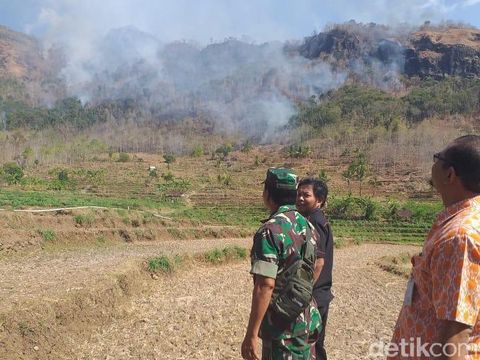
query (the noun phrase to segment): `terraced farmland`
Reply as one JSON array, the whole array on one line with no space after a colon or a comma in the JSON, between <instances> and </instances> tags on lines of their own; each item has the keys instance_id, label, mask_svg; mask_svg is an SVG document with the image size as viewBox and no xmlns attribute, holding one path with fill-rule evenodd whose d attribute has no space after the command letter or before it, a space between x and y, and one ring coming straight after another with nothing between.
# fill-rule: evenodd
<instances>
[{"instance_id":1,"label":"terraced farmland","mask_svg":"<svg viewBox=\"0 0 480 360\"><path fill-rule=\"evenodd\" d=\"M422 243L430 228L430 224L426 223L387 222L359 220L332 220L331 223L334 234L337 239L351 239L355 242L388 242L411 243Z\"/></svg>"}]
</instances>

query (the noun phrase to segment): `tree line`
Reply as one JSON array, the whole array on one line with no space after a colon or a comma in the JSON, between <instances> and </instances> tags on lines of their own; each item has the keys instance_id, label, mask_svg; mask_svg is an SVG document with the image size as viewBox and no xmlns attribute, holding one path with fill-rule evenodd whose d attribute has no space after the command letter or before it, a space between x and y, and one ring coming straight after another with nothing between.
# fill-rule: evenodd
<instances>
[{"instance_id":1,"label":"tree line","mask_svg":"<svg viewBox=\"0 0 480 360\"><path fill-rule=\"evenodd\" d=\"M456 78L451 77L444 80L433 80L419 81L413 85L408 93L402 96L396 96L379 89L358 85L347 85L317 97L312 97L309 102L298 104L298 113L291 118L290 126L297 127L303 125L308 125L317 129L329 124L345 122L364 127L371 127L382 126L388 129L395 128L402 121L412 124L420 122L428 118L449 116L454 114L467 115L477 114L480 110L480 79Z\"/></svg>"},{"instance_id":2,"label":"tree line","mask_svg":"<svg viewBox=\"0 0 480 360\"><path fill-rule=\"evenodd\" d=\"M320 129L323 125L347 121L362 126L383 126L387 128L395 127L400 119L410 123L417 123L432 117L442 117L454 114L471 115L480 111L480 79L473 79L452 77L442 80L420 80L405 79L406 85L411 89L404 96L397 96L379 89L355 84L350 84L318 96L312 96L308 102L297 103L297 114L291 118L290 126L308 125ZM100 123L112 118L117 119L133 118L139 121L151 120L160 121L150 109L144 109L141 103L131 99L105 101L94 105L82 102L75 96L56 101L52 106L33 106L15 96L4 96L0 95L0 129L5 131L21 128L40 129L60 125L70 125L79 129L85 129L96 123Z\"/></svg>"}]
</instances>

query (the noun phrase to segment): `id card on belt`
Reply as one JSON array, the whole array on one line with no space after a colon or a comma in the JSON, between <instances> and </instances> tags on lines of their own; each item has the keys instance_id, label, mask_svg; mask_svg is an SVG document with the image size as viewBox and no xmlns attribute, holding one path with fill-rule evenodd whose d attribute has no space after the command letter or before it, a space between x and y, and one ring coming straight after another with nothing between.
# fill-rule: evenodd
<instances>
[{"instance_id":1,"label":"id card on belt","mask_svg":"<svg viewBox=\"0 0 480 360\"><path fill-rule=\"evenodd\" d=\"M404 305L411 306L412 303L414 290L415 284L413 277L411 276L408 281L404 299Z\"/></svg>"}]
</instances>

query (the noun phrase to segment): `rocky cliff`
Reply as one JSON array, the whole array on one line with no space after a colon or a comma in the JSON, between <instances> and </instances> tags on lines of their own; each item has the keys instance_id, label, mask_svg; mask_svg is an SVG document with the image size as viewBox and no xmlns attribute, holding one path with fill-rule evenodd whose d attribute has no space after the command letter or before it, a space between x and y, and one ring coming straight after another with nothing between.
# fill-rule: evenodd
<instances>
[{"instance_id":1,"label":"rocky cliff","mask_svg":"<svg viewBox=\"0 0 480 360\"><path fill-rule=\"evenodd\" d=\"M435 28L426 26L416 30L408 29L393 31L385 27L374 24L363 25L351 22L335 27L328 31L306 38L302 45L298 46L298 52L303 56L309 59L319 58L334 63L343 62L346 68L352 68L352 64L358 65L359 62L367 66L377 62L386 66L394 64L400 72L410 76L441 78L448 76L475 77L480 77L480 30L456 26L448 26Z\"/></svg>"},{"instance_id":2,"label":"rocky cliff","mask_svg":"<svg viewBox=\"0 0 480 360\"><path fill-rule=\"evenodd\" d=\"M405 49L405 73L410 76L415 75L422 77L429 77L439 78L451 75L466 77L476 77L480 76L480 31L476 29L450 28L441 31L420 31L413 34L410 39L411 47Z\"/></svg>"}]
</instances>

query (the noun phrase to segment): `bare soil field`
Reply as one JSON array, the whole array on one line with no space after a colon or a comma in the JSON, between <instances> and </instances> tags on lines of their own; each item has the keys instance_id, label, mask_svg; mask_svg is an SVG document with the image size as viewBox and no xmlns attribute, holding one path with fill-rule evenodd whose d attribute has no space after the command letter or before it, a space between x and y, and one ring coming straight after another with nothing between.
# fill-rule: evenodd
<instances>
[{"instance_id":1,"label":"bare soil field","mask_svg":"<svg viewBox=\"0 0 480 360\"><path fill-rule=\"evenodd\" d=\"M244 333L250 305L252 286L248 260L217 266L194 262L175 273L152 278L143 268L142 262L146 258L162 254L193 253L230 245L249 247L251 239L220 239L216 240L172 241L127 244L101 249L68 250L49 253L41 252L27 256L9 257L0 261L0 298L2 306L0 310L0 359L240 359L240 346ZM335 298L331 305L330 318L327 330L327 347L332 359L368 359L368 349L372 342L390 337L400 307L406 280L402 277L384 271L375 263L382 257L420 251L419 246L371 244L338 249L335 256L334 285Z\"/></svg>"}]
</instances>

